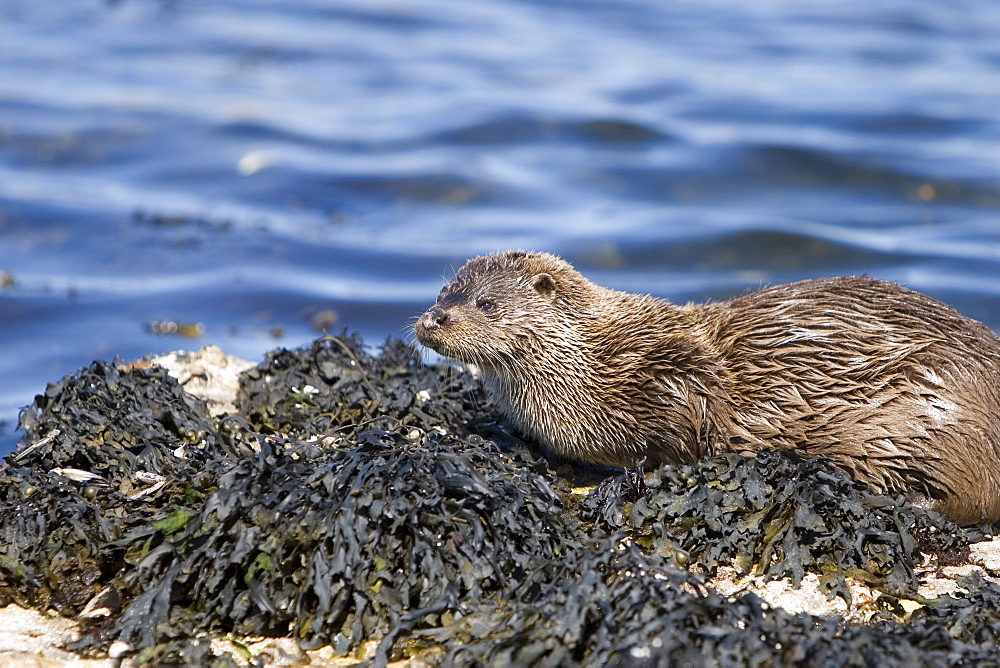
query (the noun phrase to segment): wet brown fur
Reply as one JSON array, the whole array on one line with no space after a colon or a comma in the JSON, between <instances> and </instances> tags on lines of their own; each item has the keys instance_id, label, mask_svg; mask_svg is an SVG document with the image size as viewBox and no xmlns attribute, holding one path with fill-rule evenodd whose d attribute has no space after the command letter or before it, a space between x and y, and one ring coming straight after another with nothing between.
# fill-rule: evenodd
<instances>
[{"instance_id":1,"label":"wet brown fur","mask_svg":"<svg viewBox=\"0 0 1000 668\"><path fill-rule=\"evenodd\" d=\"M1000 342L989 329L935 300L895 284L857 276L819 279L763 289L729 301L678 306L664 300L606 289L590 282L564 261L550 254L513 251L470 259L415 325L419 340L439 353L479 366L489 389L509 418L559 456L625 467L645 457L648 466L682 463L725 450L789 449L806 456L827 456L878 491L904 492L924 498L960 524L1000 520Z\"/></svg>"}]
</instances>

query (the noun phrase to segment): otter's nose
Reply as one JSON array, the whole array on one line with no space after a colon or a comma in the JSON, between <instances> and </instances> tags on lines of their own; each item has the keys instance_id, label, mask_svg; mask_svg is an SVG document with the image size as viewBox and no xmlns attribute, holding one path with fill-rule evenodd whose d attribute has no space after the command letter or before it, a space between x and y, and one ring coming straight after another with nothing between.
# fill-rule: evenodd
<instances>
[{"instance_id":1,"label":"otter's nose","mask_svg":"<svg viewBox=\"0 0 1000 668\"><path fill-rule=\"evenodd\" d=\"M426 330L431 330L438 329L449 323L450 317L447 312L437 307L433 307L423 314L420 319L418 324Z\"/></svg>"}]
</instances>

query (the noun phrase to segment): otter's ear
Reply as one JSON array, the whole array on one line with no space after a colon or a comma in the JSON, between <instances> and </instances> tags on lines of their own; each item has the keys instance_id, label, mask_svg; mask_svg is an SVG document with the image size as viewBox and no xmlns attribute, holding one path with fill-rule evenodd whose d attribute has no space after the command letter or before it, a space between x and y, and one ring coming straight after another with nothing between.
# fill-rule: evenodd
<instances>
[{"instance_id":1,"label":"otter's ear","mask_svg":"<svg viewBox=\"0 0 1000 668\"><path fill-rule=\"evenodd\" d=\"M533 277L532 282L534 288L540 295L548 296L555 292L557 286L554 278L549 273L539 273Z\"/></svg>"}]
</instances>

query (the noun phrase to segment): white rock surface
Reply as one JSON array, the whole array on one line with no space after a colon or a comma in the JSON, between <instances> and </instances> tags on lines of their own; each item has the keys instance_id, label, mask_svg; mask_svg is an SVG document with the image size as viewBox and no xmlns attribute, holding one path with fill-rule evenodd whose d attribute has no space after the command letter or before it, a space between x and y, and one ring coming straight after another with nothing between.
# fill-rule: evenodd
<instances>
[{"instance_id":1,"label":"white rock surface","mask_svg":"<svg viewBox=\"0 0 1000 668\"><path fill-rule=\"evenodd\" d=\"M168 373L178 380L187 392L205 401L212 415L218 415L237 412L234 405L239 387L239 374L253 367L255 363L226 354L216 346L207 346L195 352L175 351L145 359L131 365L138 366L145 363L158 365L166 369Z\"/></svg>"},{"instance_id":2,"label":"white rock surface","mask_svg":"<svg viewBox=\"0 0 1000 668\"><path fill-rule=\"evenodd\" d=\"M981 542L970 546L970 558L973 563L980 566L989 573L993 575L1000 575L1000 538L994 538L993 540Z\"/></svg>"},{"instance_id":3,"label":"white rock surface","mask_svg":"<svg viewBox=\"0 0 1000 668\"><path fill-rule=\"evenodd\" d=\"M66 644L74 641L80 637L78 625L73 621L54 615L48 615L14 605L9 605L0 609L0 668L55 666L89 668L112 668L116 663L111 660L84 660L63 648Z\"/></svg>"}]
</instances>

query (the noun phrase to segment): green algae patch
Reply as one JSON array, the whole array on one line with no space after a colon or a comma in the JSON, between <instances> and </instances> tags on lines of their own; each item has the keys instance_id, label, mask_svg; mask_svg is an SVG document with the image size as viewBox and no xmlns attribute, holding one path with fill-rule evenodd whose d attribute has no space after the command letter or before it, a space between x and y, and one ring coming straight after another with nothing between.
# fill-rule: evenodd
<instances>
[{"instance_id":1,"label":"green algae patch","mask_svg":"<svg viewBox=\"0 0 1000 668\"><path fill-rule=\"evenodd\" d=\"M171 534L183 529L187 525L189 514L185 509L177 509L162 519L153 521L152 523L153 527L165 535Z\"/></svg>"}]
</instances>

